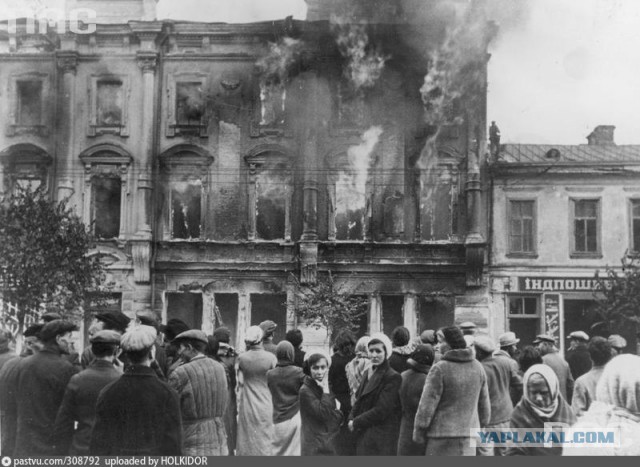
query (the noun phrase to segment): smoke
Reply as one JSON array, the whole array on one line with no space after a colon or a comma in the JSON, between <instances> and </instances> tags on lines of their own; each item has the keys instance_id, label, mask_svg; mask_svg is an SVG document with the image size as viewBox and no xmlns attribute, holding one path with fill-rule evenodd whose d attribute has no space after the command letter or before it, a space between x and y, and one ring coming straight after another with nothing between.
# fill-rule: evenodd
<instances>
[{"instance_id":1,"label":"smoke","mask_svg":"<svg viewBox=\"0 0 640 467\"><path fill-rule=\"evenodd\" d=\"M274 43L270 43L268 53L258 61L256 65L260 72L262 81L267 84L283 84L287 82L290 74L295 64L299 62L304 46L302 41L289 37L284 37Z\"/></svg>"}]
</instances>

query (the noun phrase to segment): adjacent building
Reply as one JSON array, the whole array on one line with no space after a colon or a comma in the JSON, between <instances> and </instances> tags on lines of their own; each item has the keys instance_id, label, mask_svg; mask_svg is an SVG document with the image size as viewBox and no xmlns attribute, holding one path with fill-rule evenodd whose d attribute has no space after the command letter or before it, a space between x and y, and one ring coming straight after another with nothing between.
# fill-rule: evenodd
<instances>
[{"instance_id":1,"label":"adjacent building","mask_svg":"<svg viewBox=\"0 0 640 467\"><path fill-rule=\"evenodd\" d=\"M613 126L600 125L587 137L588 144L559 146L550 145L505 144L494 152L490 168L491 209L490 286L492 326L495 332L514 331L525 344L530 344L536 334L545 333L555 335L563 351L568 345L564 338L572 331L581 330L590 335L603 330L593 326L601 320L595 306L596 283L594 277L596 271L604 272L607 267L620 267L623 256L640 250L640 145L615 145ZM612 330L626 337L629 351L636 352L636 330L631 323L623 329Z\"/></svg>"}]
</instances>

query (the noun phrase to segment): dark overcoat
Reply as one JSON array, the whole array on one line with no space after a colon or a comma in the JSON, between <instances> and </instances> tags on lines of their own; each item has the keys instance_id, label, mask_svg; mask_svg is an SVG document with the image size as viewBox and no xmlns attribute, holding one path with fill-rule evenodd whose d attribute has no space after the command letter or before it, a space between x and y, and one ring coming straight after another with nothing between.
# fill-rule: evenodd
<instances>
[{"instance_id":1,"label":"dark overcoat","mask_svg":"<svg viewBox=\"0 0 640 467\"><path fill-rule=\"evenodd\" d=\"M308 456L335 455L335 438L339 431L343 417L341 412L336 407L336 400L333 394L326 394L318 384L309 376L305 376L299 395L301 422L301 455Z\"/></svg>"},{"instance_id":2,"label":"dark overcoat","mask_svg":"<svg viewBox=\"0 0 640 467\"><path fill-rule=\"evenodd\" d=\"M402 416L398 444L398 450L397 454L400 456L424 456L426 449L426 443L417 443L413 441L413 437L414 421L422 393L429 368L429 366L424 365L420 365L421 372L411 368L401 373L402 383L400 390L400 397L402 408Z\"/></svg>"},{"instance_id":3,"label":"dark overcoat","mask_svg":"<svg viewBox=\"0 0 640 467\"><path fill-rule=\"evenodd\" d=\"M115 456L149 455L154 456L176 456L182 453L182 427L179 396L167 383L160 380L152 368L138 365L132 365L126 369L122 377L104 388L99 396L96 409L96 420L92 434L89 451L90 455Z\"/></svg>"},{"instance_id":4,"label":"dark overcoat","mask_svg":"<svg viewBox=\"0 0 640 467\"><path fill-rule=\"evenodd\" d=\"M77 368L62 356L57 346L47 346L40 352L24 359L17 367L17 389L16 393L17 411L17 424L14 456L18 457L37 456L51 456L56 454L53 439L55 420L70 378L77 372Z\"/></svg>"},{"instance_id":5,"label":"dark overcoat","mask_svg":"<svg viewBox=\"0 0 640 467\"><path fill-rule=\"evenodd\" d=\"M15 445L16 430L17 422L17 405L16 401L17 379L17 369L23 358L18 357L7 362L0 371L0 422L1 444L1 456L12 457Z\"/></svg>"},{"instance_id":6,"label":"dark overcoat","mask_svg":"<svg viewBox=\"0 0 640 467\"><path fill-rule=\"evenodd\" d=\"M401 376L390 367L387 360L374 371L372 375L366 374L356 394L356 401L352 409L350 416L357 439L356 444L356 455L396 455L401 415L401 406L399 393L402 381Z\"/></svg>"}]
</instances>

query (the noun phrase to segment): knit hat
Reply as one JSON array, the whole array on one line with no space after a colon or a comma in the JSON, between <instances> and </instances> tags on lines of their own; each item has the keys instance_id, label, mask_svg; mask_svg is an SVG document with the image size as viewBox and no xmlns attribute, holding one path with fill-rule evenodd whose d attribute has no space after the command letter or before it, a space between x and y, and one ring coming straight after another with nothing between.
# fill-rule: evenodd
<instances>
[{"instance_id":1,"label":"knit hat","mask_svg":"<svg viewBox=\"0 0 640 467\"><path fill-rule=\"evenodd\" d=\"M412 362L422 365L430 365L434 362L435 354L433 347L429 344L419 344L416 348L412 354L407 362L410 366Z\"/></svg>"},{"instance_id":2,"label":"knit hat","mask_svg":"<svg viewBox=\"0 0 640 467\"><path fill-rule=\"evenodd\" d=\"M264 333L260 326L250 326L246 332L244 340L246 344L251 345L259 344L262 341Z\"/></svg>"},{"instance_id":3,"label":"knit hat","mask_svg":"<svg viewBox=\"0 0 640 467\"><path fill-rule=\"evenodd\" d=\"M231 337L231 333L230 329L224 326L222 326L214 330L213 335L220 343L230 343Z\"/></svg>"},{"instance_id":4,"label":"knit hat","mask_svg":"<svg viewBox=\"0 0 640 467\"><path fill-rule=\"evenodd\" d=\"M168 321L166 325L160 325L160 331L163 332L167 340L171 341L175 339L177 335L189 330L190 328L186 323L179 319L173 318Z\"/></svg>"},{"instance_id":5,"label":"knit hat","mask_svg":"<svg viewBox=\"0 0 640 467\"><path fill-rule=\"evenodd\" d=\"M371 336L371 340L367 343L369 348L372 344L381 343L384 345L386 352L386 359L389 359L392 354L392 344L389 338L385 334L381 333L376 333Z\"/></svg>"},{"instance_id":6,"label":"knit hat","mask_svg":"<svg viewBox=\"0 0 640 467\"><path fill-rule=\"evenodd\" d=\"M50 322L45 324L41 330L39 334L39 338L44 342L49 342L54 340L59 335L61 335L78 330L78 327L73 323L69 321L63 320L54 320Z\"/></svg>"},{"instance_id":7,"label":"knit hat","mask_svg":"<svg viewBox=\"0 0 640 467\"><path fill-rule=\"evenodd\" d=\"M278 364L293 364L294 358L294 348L292 344L288 341L284 340L277 344L276 349L276 357L278 361Z\"/></svg>"},{"instance_id":8,"label":"knit hat","mask_svg":"<svg viewBox=\"0 0 640 467\"><path fill-rule=\"evenodd\" d=\"M131 319L121 312L100 312L95 315L95 318L99 321L103 322L109 328L124 333Z\"/></svg>"},{"instance_id":9,"label":"knit hat","mask_svg":"<svg viewBox=\"0 0 640 467\"><path fill-rule=\"evenodd\" d=\"M596 389L596 400L617 407L622 408L636 416L640 415L640 372L636 370L640 367L640 357L635 355L627 354L623 354L613 358L605 367Z\"/></svg>"},{"instance_id":10,"label":"knit hat","mask_svg":"<svg viewBox=\"0 0 640 467\"><path fill-rule=\"evenodd\" d=\"M435 345L437 342L436 332L433 330L426 330L421 333L420 338L421 342L425 344L428 344Z\"/></svg>"},{"instance_id":11,"label":"knit hat","mask_svg":"<svg viewBox=\"0 0 640 467\"><path fill-rule=\"evenodd\" d=\"M496 349L494 341L487 335L480 335L475 337L474 344L475 348L480 350L488 354L493 353Z\"/></svg>"},{"instance_id":12,"label":"knit hat","mask_svg":"<svg viewBox=\"0 0 640 467\"><path fill-rule=\"evenodd\" d=\"M125 332L121 338L121 347L125 352L130 351L140 351L151 348L154 344L158 333L154 327L138 324L131 327Z\"/></svg>"},{"instance_id":13,"label":"knit hat","mask_svg":"<svg viewBox=\"0 0 640 467\"><path fill-rule=\"evenodd\" d=\"M442 333L445 340L451 349L463 349L467 347L467 343L464 338L462 331L456 326L452 326L441 329Z\"/></svg>"}]
</instances>

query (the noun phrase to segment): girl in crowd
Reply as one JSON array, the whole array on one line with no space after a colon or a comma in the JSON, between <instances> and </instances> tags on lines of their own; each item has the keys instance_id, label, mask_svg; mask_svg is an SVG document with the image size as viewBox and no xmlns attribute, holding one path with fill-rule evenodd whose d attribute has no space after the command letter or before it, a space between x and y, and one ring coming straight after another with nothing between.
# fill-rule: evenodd
<instances>
[{"instance_id":1,"label":"girl in crowd","mask_svg":"<svg viewBox=\"0 0 640 467\"><path fill-rule=\"evenodd\" d=\"M305 376L299 395L301 423L301 443L301 455L306 456L335 455L334 441L339 431L343 417L336 399L329 389L328 378L328 371L331 365L331 359L320 353L312 353L306 363L310 376Z\"/></svg>"},{"instance_id":2,"label":"girl in crowd","mask_svg":"<svg viewBox=\"0 0 640 467\"><path fill-rule=\"evenodd\" d=\"M349 362L346 367L346 372L350 390L351 398L350 400L352 407L356 399L356 393L363 379L365 374L370 369L370 362L368 352L368 343L371 337L363 336L357 342L355 350L356 355L354 359Z\"/></svg>"}]
</instances>

